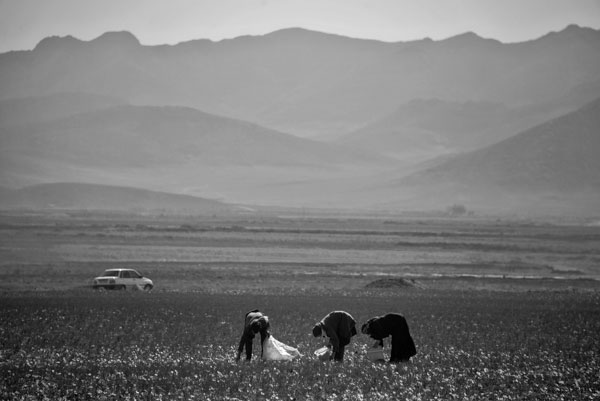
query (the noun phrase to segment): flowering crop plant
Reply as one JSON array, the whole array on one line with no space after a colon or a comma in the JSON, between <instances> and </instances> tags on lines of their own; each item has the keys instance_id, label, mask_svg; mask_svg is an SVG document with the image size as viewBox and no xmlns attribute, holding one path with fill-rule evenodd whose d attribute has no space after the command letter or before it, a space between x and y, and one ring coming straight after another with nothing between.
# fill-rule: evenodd
<instances>
[{"instance_id":1,"label":"flowering crop plant","mask_svg":"<svg viewBox=\"0 0 600 401\"><path fill-rule=\"evenodd\" d=\"M600 336L600 298L597 293L553 292L514 293L411 290L403 293L362 291L333 294L224 294L161 292L117 292L97 293L75 290L62 292L25 292L0 295L0 398L12 400L381 400L397 399L418 400L591 400L600 398ZM360 333L352 339L342 363L319 361L312 353L324 342L311 336L311 327L331 310L346 310L356 318L359 326L370 317L392 312L402 313L407 319L419 353L407 364L371 363L365 355L371 340ZM272 334L282 342L298 348L304 356L292 361L261 361L257 335L252 361L235 362L235 355L242 331L245 312L257 307L270 317ZM385 349L389 356L390 340L385 339Z\"/></svg>"}]
</instances>

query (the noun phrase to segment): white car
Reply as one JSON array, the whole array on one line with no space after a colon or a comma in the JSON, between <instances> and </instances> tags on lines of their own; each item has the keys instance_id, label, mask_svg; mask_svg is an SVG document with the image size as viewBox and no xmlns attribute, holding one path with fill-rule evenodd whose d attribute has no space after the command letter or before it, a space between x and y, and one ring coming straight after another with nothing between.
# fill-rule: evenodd
<instances>
[{"instance_id":1,"label":"white car","mask_svg":"<svg viewBox=\"0 0 600 401\"><path fill-rule=\"evenodd\" d=\"M153 288L153 281L141 275L137 270L131 269L108 269L100 276L93 279L93 289L111 289L124 290L128 288L149 291Z\"/></svg>"}]
</instances>

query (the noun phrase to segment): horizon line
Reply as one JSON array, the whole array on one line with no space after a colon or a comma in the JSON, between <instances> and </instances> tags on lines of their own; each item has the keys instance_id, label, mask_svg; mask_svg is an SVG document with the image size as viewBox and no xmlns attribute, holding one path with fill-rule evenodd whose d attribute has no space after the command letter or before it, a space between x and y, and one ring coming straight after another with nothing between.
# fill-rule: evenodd
<instances>
[{"instance_id":1,"label":"horizon line","mask_svg":"<svg viewBox=\"0 0 600 401\"><path fill-rule=\"evenodd\" d=\"M574 23L569 23L561 29L555 30L551 30L539 36L519 41L508 41L504 42L496 38L490 37L485 37L472 30L459 33L439 39L433 39L428 36L416 39L392 41L372 38L352 36L333 32L311 29L300 26L292 26L278 29L261 34L246 34L218 39L202 38L194 38L172 43L143 43L135 33L130 30L125 29L121 30L108 30L92 38L87 40L76 37L72 34L62 35L52 35L46 36L40 39L33 48L27 49L13 49L0 52L0 54L25 51L33 51L44 41L50 39L66 39L70 38L85 43L92 42L108 34L121 33L125 33L134 37L141 46L149 47L166 46L175 46L188 43L200 41L207 41L213 43L218 43L236 40L246 38L255 38L264 37L282 32L295 30L362 41L369 41L390 44L419 42L422 41L441 42L462 36L472 34L484 40L489 40L504 44L514 44L525 43L538 40L551 34L563 32L569 29L577 28L583 30L587 29L599 32L600 28L597 29L589 26L584 26Z\"/></svg>"}]
</instances>

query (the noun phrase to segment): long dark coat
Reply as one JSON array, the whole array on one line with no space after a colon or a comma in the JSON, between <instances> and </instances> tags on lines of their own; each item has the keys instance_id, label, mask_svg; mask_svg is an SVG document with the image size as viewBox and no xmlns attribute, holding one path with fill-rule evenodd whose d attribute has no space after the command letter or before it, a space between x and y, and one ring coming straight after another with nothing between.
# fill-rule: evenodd
<instances>
[{"instance_id":1,"label":"long dark coat","mask_svg":"<svg viewBox=\"0 0 600 401\"><path fill-rule=\"evenodd\" d=\"M395 313L390 313L383 316L375 317L368 320L362 327L362 332L367 334L375 340L379 340L383 347L383 339L391 335L391 353L390 362L408 361L412 356L416 355L416 348L413 339L410 334L409 328L406 319L402 315Z\"/></svg>"}]
</instances>

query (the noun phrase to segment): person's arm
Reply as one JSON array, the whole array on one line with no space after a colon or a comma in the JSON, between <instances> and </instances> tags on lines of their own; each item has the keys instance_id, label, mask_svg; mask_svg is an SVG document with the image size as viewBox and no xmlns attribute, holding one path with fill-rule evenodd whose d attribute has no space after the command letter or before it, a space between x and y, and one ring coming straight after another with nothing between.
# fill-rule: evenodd
<instances>
[{"instance_id":1,"label":"person's arm","mask_svg":"<svg viewBox=\"0 0 600 401\"><path fill-rule=\"evenodd\" d=\"M238 350L236 358L236 360L239 360L244 349L244 345L246 345L246 347L250 346L250 353L251 355L252 345L252 341L248 342L248 336L251 335L250 330L249 332L248 327L245 327L239 343Z\"/></svg>"},{"instance_id":2,"label":"person's arm","mask_svg":"<svg viewBox=\"0 0 600 401\"><path fill-rule=\"evenodd\" d=\"M245 333L243 333L240 340L237 353L236 360L237 361L239 361L241 356L241 354L243 351L244 346L245 342Z\"/></svg>"},{"instance_id":3,"label":"person's arm","mask_svg":"<svg viewBox=\"0 0 600 401\"><path fill-rule=\"evenodd\" d=\"M242 335L238 348L238 349L236 357L236 361L239 361L242 353L245 341L245 339L244 335Z\"/></svg>"},{"instance_id":4,"label":"person's arm","mask_svg":"<svg viewBox=\"0 0 600 401\"><path fill-rule=\"evenodd\" d=\"M260 331L261 339L261 360L263 356L264 347L264 344L265 340L270 334L268 330L262 330Z\"/></svg>"},{"instance_id":5,"label":"person's arm","mask_svg":"<svg viewBox=\"0 0 600 401\"><path fill-rule=\"evenodd\" d=\"M332 346L333 352L335 353L339 352L339 347L340 343L336 331L324 325L323 328Z\"/></svg>"},{"instance_id":6,"label":"person's arm","mask_svg":"<svg viewBox=\"0 0 600 401\"><path fill-rule=\"evenodd\" d=\"M253 340L254 336L252 335L251 337L247 337L246 340L246 360L248 361L252 360L251 359L253 348Z\"/></svg>"}]
</instances>

